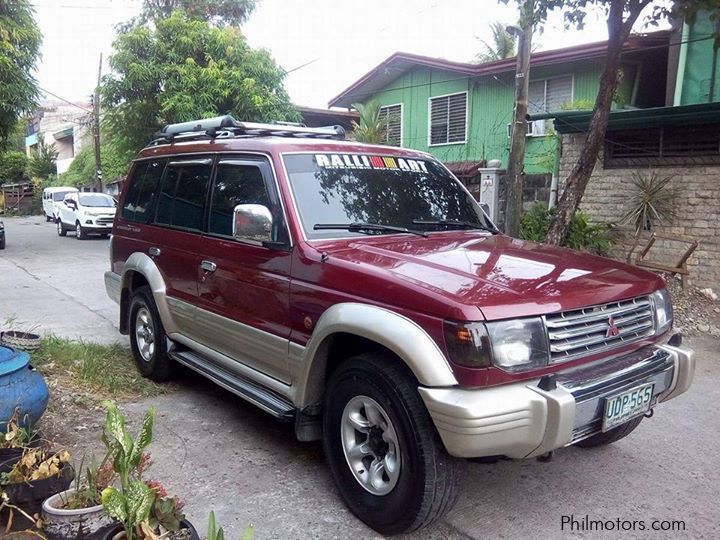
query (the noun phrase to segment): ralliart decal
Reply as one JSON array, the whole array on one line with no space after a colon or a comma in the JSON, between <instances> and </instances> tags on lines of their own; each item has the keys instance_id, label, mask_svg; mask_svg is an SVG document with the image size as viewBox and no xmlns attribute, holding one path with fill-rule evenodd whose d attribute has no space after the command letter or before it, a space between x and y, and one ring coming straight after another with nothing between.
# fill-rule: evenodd
<instances>
[{"instance_id":1,"label":"ralliart decal","mask_svg":"<svg viewBox=\"0 0 720 540\"><path fill-rule=\"evenodd\" d=\"M318 166L322 168L333 169L366 169L389 170L400 170L412 172L428 172L425 161L405 158L399 158L391 156L382 156L347 154L315 154L315 160Z\"/></svg>"}]
</instances>

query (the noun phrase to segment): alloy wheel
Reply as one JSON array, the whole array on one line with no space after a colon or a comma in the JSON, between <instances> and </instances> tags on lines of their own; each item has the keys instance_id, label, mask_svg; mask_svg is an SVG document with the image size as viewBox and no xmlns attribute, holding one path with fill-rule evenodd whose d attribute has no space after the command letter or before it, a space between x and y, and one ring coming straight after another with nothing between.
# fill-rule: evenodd
<instances>
[{"instance_id":1,"label":"alloy wheel","mask_svg":"<svg viewBox=\"0 0 720 540\"><path fill-rule=\"evenodd\" d=\"M155 331L153 321L149 310L145 307L141 307L137 312L135 319L135 334L138 351L145 362L151 362L155 351Z\"/></svg>"}]
</instances>

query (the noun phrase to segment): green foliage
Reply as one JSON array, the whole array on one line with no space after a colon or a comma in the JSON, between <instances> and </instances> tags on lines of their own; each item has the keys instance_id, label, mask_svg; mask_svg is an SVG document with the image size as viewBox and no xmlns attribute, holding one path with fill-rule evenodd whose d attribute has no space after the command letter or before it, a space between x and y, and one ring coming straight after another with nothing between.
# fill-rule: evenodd
<instances>
[{"instance_id":1,"label":"green foliage","mask_svg":"<svg viewBox=\"0 0 720 540\"><path fill-rule=\"evenodd\" d=\"M7 183L19 183L27 180L25 172L28 160L26 154L23 152L12 150L0 154L0 185Z\"/></svg>"},{"instance_id":2,"label":"green foliage","mask_svg":"<svg viewBox=\"0 0 720 540\"><path fill-rule=\"evenodd\" d=\"M140 428L135 438L126 429L124 416L113 402L105 401L106 416L102 440L107 449L109 457L120 480L120 489L108 487L103 490L101 497L103 507L108 514L122 523L128 540L132 540L139 526L148 519L156 496L155 492L140 479L142 451L151 443L155 410L152 406L145 414Z\"/></svg>"},{"instance_id":3,"label":"green foliage","mask_svg":"<svg viewBox=\"0 0 720 540\"><path fill-rule=\"evenodd\" d=\"M566 247L579 250L587 251L598 254L605 254L611 246L611 241L607 224L595 224L591 223L588 216L581 212L576 212L573 216L569 232L563 244ZM551 219L554 213L554 209L548 209L544 203L537 202L523 217L521 223L520 238L536 242L543 242L549 229Z\"/></svg>"},{"instance_id":4,"label":"green foliage","mask_svg":"<svg viewBox=\"0 0 720 540\"><path fill-rule=\"evenodd\" d=\"M0 0L0 144L4 145L18 119L22 114L32 112L39 92L33 75L38 58L42 39L41 33L33 17L33 8L28 0Z\"/></svg>"},{"instance_id":5,"label":"green foliage","mask_svg":"<svg viewBox=\"0 0 720 540\"><path fill-rule=\"evenodd\" d=\"M388 124L388 118L381 118L379 102L374 101L370 101L364 104L362 103L356 103L351 106L359 112L359 123L352 121L355 137L358 142L373 144L380 144L384 142Z\"/></svg>"},{"instance_id":6,"label":"green foliage","mask_svg":"<svg viewBox=\"0 0 720 540\"><path fill-rule=\"evenodd\" d=\"M561 110L571 110L573 111L578 110L592 110L594 107L594 101L590 99L578 99L561 104Z\"/></svg>"},{"instance_id":7,"label":"green foliage","mask_svg":"<svg viewBox=\"0 0 720 540\"><path fill-rule=\"evenodd\" d=\"M633 172L627 199L627 211L620 220L621 225L628 223L632 225L637 236L644 230L652 230L653 226L659 223L670 223L675 216L674 204L676 197L676 192L671 183L675 175L662 176L655 171L652 171L648 174Z\"/></svg>"},{"instance_id":8,"label":"green foliage","mask_svg":"<svg viewBox=\"0 0 720 540\"><path fill-rule=\"evenodd\" d=\"M239 26L246 21L257 5L255 0L143 0L142 12L136 22L142 24L153 21L157 21L171 16L172 12L179 9L184 11L191 19L206 20L218 26Z\"/></svg>"},{"instance_id":9,"label":"green foliage","mask_svg":"<svg viewBox=\"0 0 720 540\"><path fill-rule=\"evenodd\" d=\"M83 186L93 184L95 176L95 159L93 145L87 144L79 151L71 163L67 171L60 175L55 185ZM124 151L105 137L101 137L101 159L104 182L109 182L126 175L128 171L135 152Z\"/></svg>"},{"instance_id":10,"label":"green foliage","mask_svg":"<svg viewBox=\"0 0 720 540\"><path fill-rule=\"evenodd\" d=\"M121 152L135 152L145 144L159 127L166 124L228 114L245 121L300 120L283 86L285 72L277 66L267 50L250 48L240 31L234 28L217 28L204 21L194 19L185 12L177 9L169 18L156 20L154 25L139 25L118 36L114 44L115 52L109 61L114 72L104 78L101 90L106 108L106 124Z\"/></svg>"},{"instance_id":11,"label":"green foliage","mask_svg":"<svg viewBox=\"0 0 720 540\"><path fill-rule=\"evenodd\" d=\"M208 527L207 534L205 540L224 540L224 532L222 527L217 527L214 511L211 511L208 520Z\"/></svg>"},{"instance_id":12,"label":"green foliage","mask_svg":"<svg viewBox=\"0 0 720 540\"><path fill-rule=\"evenodd\" d=\"M480 63L490 62L514 57L516 53L515 39L506 30L506 25L498 21L494 21L490 25L492 33L492 42L488 43L487 41L481 40L483 51L476 55L476 61Z\"/></svg>"},{"instance_id":13,"label":"green foliage","mask_svg":"<svg viewBox=\"0 0 720 540\"><path fill-rule=\"evenodd\" d=\"M52 144L46 143L42 134L38 132L38 141L36 151L31 154L27 164L27 175L33 178L46 179L53 175L57 174L57 164L58 152Z\"/></svg>"}]
</instances>

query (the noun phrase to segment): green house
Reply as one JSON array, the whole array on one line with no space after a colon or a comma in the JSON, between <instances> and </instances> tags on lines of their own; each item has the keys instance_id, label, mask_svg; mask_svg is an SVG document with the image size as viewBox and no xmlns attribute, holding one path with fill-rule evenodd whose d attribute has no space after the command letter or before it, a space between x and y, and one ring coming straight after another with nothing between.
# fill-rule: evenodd
<instances>
[{"instance_id":1,"label":"green house","mask_svg":"<svg viewBox=\"0 0 720 540\"><path fill-rule=\"evenodd\" d=\"M467 180L475 174L478 167L491 160L498 160L506 167L509 150L509 129L513 108L515 58L482 64L462 63L398 52L391 56L330 101L330 106L350 108L354 103L375 100L382 105L382 113L389 118L386 143L430 152L447 164L462 179ZM606 49L606 41L536 53L532 56L529 89L529 113L536 113L591 107L597 92ZM671 32L662 31L632 37L625 46L622 64L622 79L614 107L643 108L665 105L666 96L665 82L668 74L668 48ZM558 139L551 119L529 122L525 173L554 173L557 161Z\"/></svg>"}]
</instances>

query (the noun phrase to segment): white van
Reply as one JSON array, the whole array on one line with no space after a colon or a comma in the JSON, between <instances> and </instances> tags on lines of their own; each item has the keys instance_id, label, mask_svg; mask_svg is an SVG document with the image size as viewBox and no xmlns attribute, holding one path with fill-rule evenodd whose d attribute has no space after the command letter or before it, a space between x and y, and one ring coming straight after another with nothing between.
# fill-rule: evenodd
<instances>
[{"instance_id":1,"label":"white van","mask_svg":"<svg viewBox=\"0 0 720 540\"><path fill-rule=\"evenodd\" d=\"M56 222L58 220L60 207L66 194L73 192L78 192L78 189L74 187L64 186L57 187L48 187L43 190L42 199L42 209L47 221L52 221Z\"/></svg>"}]
</instances>

